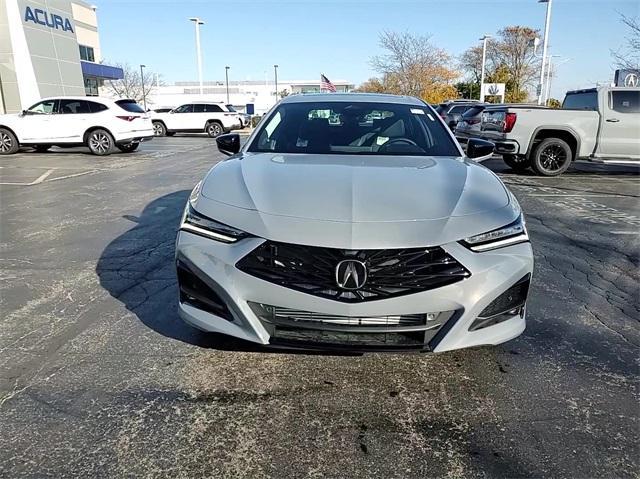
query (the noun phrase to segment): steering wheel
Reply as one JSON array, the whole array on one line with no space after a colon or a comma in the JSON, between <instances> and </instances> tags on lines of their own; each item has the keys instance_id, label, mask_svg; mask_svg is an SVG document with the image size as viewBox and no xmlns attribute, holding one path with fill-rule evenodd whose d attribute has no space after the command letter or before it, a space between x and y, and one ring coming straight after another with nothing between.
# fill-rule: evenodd
<instances>
[{"instance_id":1,"label":"steering wheel","mask_svg":"<svg viewBox=\"0 0 640 479\"><path fill-rule=\"evenodd\" d=\"M413 140L406 138L396 138L390 140L386 142L380 147L378 151L382 150L386 150L387 147L394 144L406 144L420 148Z\"/></svg>"}]
</instances>

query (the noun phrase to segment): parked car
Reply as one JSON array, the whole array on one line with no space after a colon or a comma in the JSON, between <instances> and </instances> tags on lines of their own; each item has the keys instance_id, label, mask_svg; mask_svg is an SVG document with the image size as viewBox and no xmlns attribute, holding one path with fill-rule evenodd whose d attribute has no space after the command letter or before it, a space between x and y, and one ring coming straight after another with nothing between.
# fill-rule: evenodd
<instances>
[{"instance_id":1,"label":"parked car","mask_svg":"<svg viewBox=\"0 0 640 479\"><path fill-rule=\"evenodd\" d=\"M561 109L552 109L528 105L505 105L487 108L483 114L479 137L495 142L497 153L501 153L506 164L516 171L523 171L530 167L539 175L554 176L563 173L577 159L606 163L640 164L640 87L614 87L604 86L567 92Z\"/></svg>"},{"instance_id":2,"label":"parked car","mask_svg":"<svg viewBox=\"0 0 640 479\"><path fill-rule=\"evenodd\" d=\"M176 261L179 289L179 313L183 319L203 331L223 333L265 345L326 348L440 351L505 342L521 334L525 327L525 307L533 264L533 256L522 213L516 199L493 172L466 158L447 126L419 99L389 95L322 94L287 96L264 118L242 148L237 132L217 137L218 150L232 157L215 165L194 189L187 202L177 239ZM492 143L472 138L466 151L469 158L489 156L493 150Z\"/></svg>"},{"instance_id":3,"label":"parked car","mask_svg":"<svg viewBox=\"0 0 640 479\"><path fill-rule=\"evenodd\" d=\"M172 135L178 132L207 133L211 138L232 130L242 128L242 121L238 113L229 111L224 103L208 102L203 101L184 104L166 113L152 113L152 119L154 131L156 136Z\"/></svg>"},{"instance_id":4,"label":"parked car","mask_svg":"<svg viewBox=\"0 0 640 479\"><path fill-rule=\"evenodd\" d=\"M477 100L460 99L462 100L454 100L446 102L440 104L437 112L449 128L453 130L464 112L481 102Z\"/></svg>"},{"instance_id":5,"label":"parked car","mask_svg":"<svg viewBox=\"0 0 640 479\"><path fill-rule=\"evenodd\" d=\"M465 111L460 118L454 129L454 133L461 145L465 145L470 138L475 138L480 130L482 117L482 113L489 104L479 103L474 105Z\"/></svg>"},{"instance_id":6,"label":"parked car","mask_svg":"<svg viewBox=\"0 0 640 479\"><path fill-rule=\"evenodd\" d=\"M237 113L241 122L241 128L245 128L251 124L251 115L242 112L238 112L233 105L229 104L226 105L228 111Z\"/></svg>"},{"instance_id":7,"label":"parked car","mask_svg":"<svg viewBox=\"0 0 640 479\"><path fill-rule=\"evenodd\" d=\"M140 142L153 139L153 129L151 121L142 108L133 100L124 99L115 101L98 97L66 97L45 98L18 114L0 115L0 154L11 154L17 152L21 146L31 147L40 152L46 151L53 146L64 147L87 146L94 155L108 155L116 148L124 152L131 152L137 149Z\"/></svg>"}]
</instances>

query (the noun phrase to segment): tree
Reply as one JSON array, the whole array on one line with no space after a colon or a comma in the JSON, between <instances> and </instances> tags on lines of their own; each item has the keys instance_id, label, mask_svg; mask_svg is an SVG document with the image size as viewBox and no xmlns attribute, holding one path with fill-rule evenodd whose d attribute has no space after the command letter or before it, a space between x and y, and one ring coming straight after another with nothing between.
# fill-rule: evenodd
<instances>
[{"instance_id":1,"label":"tree","mask_svg":"<svg viewBox=\"0 0 640 479\"><path fill-rule=\"evenodd\" d=\"M620 21L628 28L627 41L625 45L616 51L611 52L614 60L617 67L623 69L640 69L640 25L638 17L628 17L620 13Z\"/></svg>"},{"instance_id":2,"label":"tree","mask_svg":"<svg viewBox=\"0 0 640 479\"><path fill-rule=\"evenodd\" d=\"M482 67L482 52L483 48L480 46L473 46L466 50L459 58L459 66L461 70L468 74L469 78L475 83L479 84L481 79Z\"/></svg>"},{"instance_id":3,"label":"tree","mask_svg":"<svg viewBox=\"0 0 640 479\"><path fill-rule=\"evenodd\" d=\"M499 31L496 40L488 43L488 59L491 65L491 71L495 72L499 68L504 68L508 73L505 83L507 83L506 101L525 101L528 95L526 90L533 86L540 67L540 61L534 54L531 43L539 34L538 30L523 26L508 26Z\"/></svg>"},{"instance_id":4,"label":"tree","mask_svg":"<svg viewBox=\"0 0 640 479\"><path fill-rule=\"evenodd\" d=\"M554 98L549 98L547 102L547 106L548 106L551 108L557 109L561 108L562 104L560 101Z\"/></svg>"},{"instance_id":5,"label":"tree","mask_svg":"<svg viewBox=\"0 0 640 479\"><path fill-rule=\"evenodd\" d=\"M156 74L150 71L144 71L144 76L142 79L139 69L133 68L127 63L117 63L114 65L123 69L123 78L119 80L109 80L105 85L111 93L119 98L124 98L133 99L139 103L149 102L149 97L152 93L156 84ZM143 84L144 86L144 95L143 92Z\"/></svg>"},{"instance_id":6,"label":"tree","mask_svg":"<svg viewBox=\"0 0 640 479\"><path fill-rule=\"evenodd\" d=\"M359 87L358 91L370 91L394 93L419 97L428 102L439 102L449 98L455 98L458 94L452 82L460 75L450 67L451 57L446 51L433 45L429 36L416 36L407 32L399 33L386 31L380 34L380 46L386 50L386 54L373 57L371 63L374 69L380 74L382 78L372 78Z\"/></svg>"}]
</instances>

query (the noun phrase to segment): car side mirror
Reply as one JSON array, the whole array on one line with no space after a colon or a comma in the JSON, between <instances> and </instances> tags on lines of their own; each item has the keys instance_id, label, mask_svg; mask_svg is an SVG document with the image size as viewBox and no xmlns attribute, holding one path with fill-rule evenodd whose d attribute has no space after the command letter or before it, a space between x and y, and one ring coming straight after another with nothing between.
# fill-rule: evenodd
<instances>
[{"instance_id":1,"label":"car side mirror","mask_svg":"<svg viewBox=\"0 0 640 479\"><path fill-rule=\"evenodd\" d=\"M226 155L232 155L238 153L240 150L240 135L236 133L230 133L228 134L224 134L216 137L217 146L220 152Z\"/></svg>"},{"instance_id":2,"label":"car side mirror","mask_svg":"<svg viewBox=\"0 0 640 479\"><path fill-rule=\"evenodd\" d=\"M22 110L21 112L21 116L25 116L28 115L28 111L26 110Z\"/></svg>"},{"instance_id":3,"label":"car side mirror","mask_svg":"<svg viewBox=\"0 0 640 479\"><path fill-rule=\"evenodd\" d=\"M467 149L466 153L468 158L473 159L477 161L482 161L490 159L493 154L495 147L493 143L488 141L476 138L469 138L467 145Z\"/></svg>"}]
</instances>

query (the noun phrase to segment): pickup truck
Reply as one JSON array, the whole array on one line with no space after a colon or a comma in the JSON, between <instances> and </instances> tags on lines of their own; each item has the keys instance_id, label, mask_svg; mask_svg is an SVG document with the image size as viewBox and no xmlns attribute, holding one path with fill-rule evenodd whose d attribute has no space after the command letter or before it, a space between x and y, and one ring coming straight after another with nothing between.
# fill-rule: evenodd
<instances>
[{"instance_id":1,"label":"pickup truck","mask_svg":"<svg viewBox=\"0 0 640 479\"><path fill-rule=\"evenodd\" d=\"M611 87L607 86L567 92L561 109L553 109L531 105L499 105L487 107L483 113L480 130L475 136L495 143L495 152L501 154L506 164L518 173L530 168L539 175L554 176L562 174L575 159L609 163L640 164L640 87Z\"/></svg>"}]
</instances>

